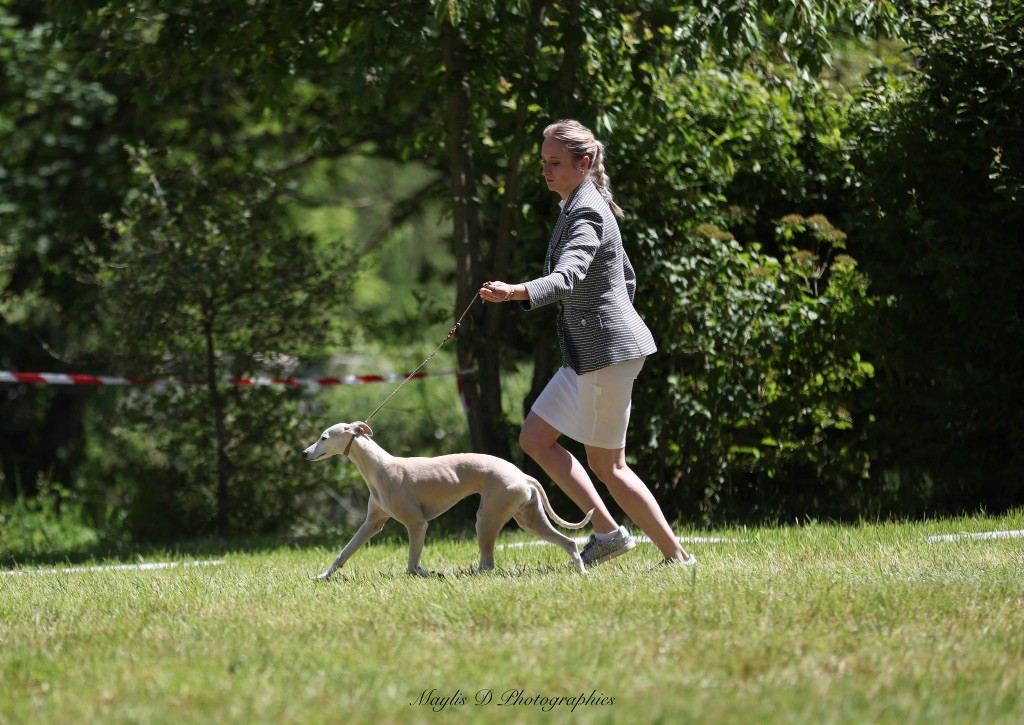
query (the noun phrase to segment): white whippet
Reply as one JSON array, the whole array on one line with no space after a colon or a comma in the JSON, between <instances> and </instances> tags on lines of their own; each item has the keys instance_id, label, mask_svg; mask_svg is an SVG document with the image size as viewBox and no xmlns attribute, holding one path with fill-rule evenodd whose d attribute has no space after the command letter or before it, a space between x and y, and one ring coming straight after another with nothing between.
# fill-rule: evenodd
<instances>
[{"instance_id":1,"label":"white whippet","mask_svg":"<svg viewBox=\"0 0 1024 725\"><path fill-rule=\"evenodd\" d=\"M586 572L575 542L555 529L548 516L560 526L570 529L580 529L590 521L593 510L578 524L568 523L555 514L540 483L503 458L474 453L452 454L432 458L422 457L403 458L390 455L371 439L373 433L366 422L338 423L325 430L318 440L302 452L309 462L340 454L348 456L356 465L369 489L370 494L366 519L330 567L317 578L327 579L367 541L381 531L387 520L393 518L406 526L409 536L408 573L427 576L434 574L418 567L428 522L442 514L468 495L479 492L481 498L476 524L480 556L479 572L494 569L493 556L495 541L503 526L512 518L525 530L566 550L580 575Z\"/></svg>"}]
</instances>

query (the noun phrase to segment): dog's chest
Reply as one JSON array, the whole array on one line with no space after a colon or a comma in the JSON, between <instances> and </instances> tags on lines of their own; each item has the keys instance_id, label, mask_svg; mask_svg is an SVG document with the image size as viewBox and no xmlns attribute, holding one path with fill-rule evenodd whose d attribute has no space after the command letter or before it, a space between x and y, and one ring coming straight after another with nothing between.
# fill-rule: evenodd
<instances>
[{"instance_id":1,"label":"dog's chest","mask_svg":"<svg viewBox=\"0 0 1024 725\"><path fill-rule=\"evenodd\" d=\"M378 503L393 518L404 523L412 523L435 518L449 509L457 502L475 491L457 471L444 467L415 467L391 472L370 489L375 494Z\"/></svg>"}]
</instances>

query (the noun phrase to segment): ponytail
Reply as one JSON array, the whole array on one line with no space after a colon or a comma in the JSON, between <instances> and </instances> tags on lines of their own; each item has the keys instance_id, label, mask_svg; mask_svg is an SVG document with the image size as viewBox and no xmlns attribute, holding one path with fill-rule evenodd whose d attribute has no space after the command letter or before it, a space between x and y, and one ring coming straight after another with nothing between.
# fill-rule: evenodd
<instances>
[{"instance_id":1,"label":"ponytail","mask_svg":"<svg viewBox=\"0 0 1024 725\"><path fill-rule=\"evenodd\" d=\"M620 219L624 218L623 210L614 202L610 186L610 180L605 170L604 164L605 148L603 143L595 139L596 151L591 166L590 175L594 182L599 192L609 205L614 214Z\"/></svg>"}]
</instances>

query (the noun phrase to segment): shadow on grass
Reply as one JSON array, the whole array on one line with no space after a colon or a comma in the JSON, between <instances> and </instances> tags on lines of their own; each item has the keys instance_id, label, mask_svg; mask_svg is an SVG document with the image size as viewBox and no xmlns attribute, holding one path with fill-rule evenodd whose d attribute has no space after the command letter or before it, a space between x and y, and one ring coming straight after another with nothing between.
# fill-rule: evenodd
<instances>
[{"instance_id":1,"label":"shadow on grass","mask_svg":"<svg viewBox=\"0 0 1024 725\"><path fill-rule=\"evenodd\" d=\"M210 537L189 540L145 542L101 538L97 541L83 545L62 546L58 543L51 546L36 547L35 550L0 549L0 570L68 566L97 563L108 564L135 563L160 559L175 560L179 559L218 558L233 554L248 554L267 553L284 549L302 550L323 548L332 551L340 551L355 532L357 526L339 527L337 531L301 536L271 535L244 537ZM460 517L447 521L437 520L432 522L428 536L433 539L476 540L471 521ZM374 543L388 542L403 545L408 541L405 527L392 520L386 524L385 529L373 539Z\"/></svg>"},{"instance_id":2,"label":"shadow on grass","mask_svg":"<svg viewBox=\"0 0 1024 725\"><path fill-rule=\"evenodd\" d=\"M264 535L196 538L176 540L138 541L90 530L92 541L75 543L72 537L55 534L22 546L4 546L4 539L0 535L0 570L23 568L43 568L89 564L135 564L143 561L220 558L233 554L255 554L290 549L294 550L325 549L330 553L330 561L341 550L358 528L358 524L323 530L313 535ZM476 542L475 521L479 500L478 496L470 496L429 524L426 547L441 540ZM373 543L388 543L406 546L408 541L406 528L397 521L389 520L383 531L372 539ZM44 516L40 519L22 520L20 526L39 532L49 528L59 531L60 527L48 527L53 521ZM474 567L468 564L464 570L449 575L459 577L473 575ZM504 532L521 531L513 519L505 525ZM403 569L395 575L408 576Z\"/></svg>"},{"instance_id":3,"label":"shadow on grass","mask_svg":"<svg viewBox=\"0 0 1024 725\"><path fill-rule=\"evenodd\" d=\"M497 565L495 569L483 573L477 572L475 565L460 566L454 569L436 571L430 576L419 576L410 574L403 568L394 568L370 570L363 569L357 572L344 568L337 571L327 580L312 578L319 585L328 586L339 584L361 584L371 580L392 582L419 579L423 581L452 584L464 581L513 580L531 577L543 577L562 574L573 577L579 576L569 564L534 564L530 565Z\"/></svg>"},{"instance_id":4,"label":"shadow on grass","mask_svg":"<svg viewBox=\"0 0 1024 725\"><path fill-rule=\"evenodd\" d=\"M100 541L90 545L71 548L56 547L42 551L0 551L0 569L32 568L80 565L90 563L117 564L164 559L219 558L231 553L254 553L279 549L283 547L294 546L298 548L313 547L321 544L314 540L306 542L296 540L269 537L248 539L227 539L213 538L189 541L152 543L113 541Z\"/></svg>"}]
</instances>

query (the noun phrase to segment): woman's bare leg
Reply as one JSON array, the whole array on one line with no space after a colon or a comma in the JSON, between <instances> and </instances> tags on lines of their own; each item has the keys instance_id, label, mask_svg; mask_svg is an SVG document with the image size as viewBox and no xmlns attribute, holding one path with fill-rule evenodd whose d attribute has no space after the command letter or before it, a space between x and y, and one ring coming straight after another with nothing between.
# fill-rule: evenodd
<instances>
[{"instance_id":1,"label":"woman's bare leg","mask_svg":"<svg viewBox=\"0 0 1024 725\"><path fill-rule=\"evenodd\" d=\"M583 467L570 452L556 442L561 433L532 411L527 416L520 433L519 441L522 448L569 497L584 512L594 509L591 524L596 532L603 534L612 533L619 528Z\"/></svg>"},{"instance_id":2,"label":"woman's bare leg","mask_svg":"<svg viewBox=\"0 0 1024 725\"><path fill-rule=\"evenodd\" d=\"M666 558L684 562L689 556L670 527L658 503L646 485L626 464L624 448L610 449L586 446L588 464L594 473L607 487L612 496L622 510L651 540Z\"/></svg>"}]
</instances>

